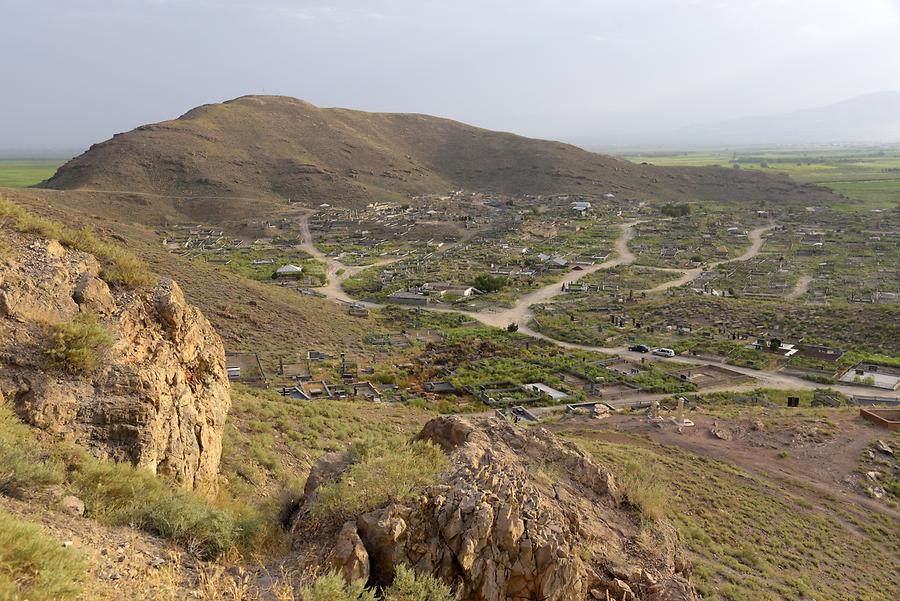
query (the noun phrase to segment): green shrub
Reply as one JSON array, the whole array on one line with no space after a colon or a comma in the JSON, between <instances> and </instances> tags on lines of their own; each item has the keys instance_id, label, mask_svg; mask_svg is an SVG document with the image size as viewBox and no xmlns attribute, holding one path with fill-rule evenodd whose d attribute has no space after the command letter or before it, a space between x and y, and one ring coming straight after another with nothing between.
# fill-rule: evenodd
<instances>
[{"instance_id":1,"label":"green shrub","mask_svg":"<svg viewBox=\"0 0 900 601\"><path fill-rule=\"evenodd\" d=\"M64 476L64 469L61 463L45 457L31 439L28 427L20 421L8 405L0 403L0 494L16 496L43 486L62 483Z\"/></svg>"},{"instance_id":2,"label":"green shrub","mask_svg":"<svg viewBox=\"0 0 900 601\"><path fill-rule=\"evenodd\" d=\"M86 514L104 523L115 525L129 525L149 531L187 547L202 557L216 557L236 548L242 538L239 525L234 516L228 512L212 507L194 493L186 490L175 490L149 472L123 464L95 460L83 457L76 466L73 479L80 496L85 502Z\"/></svg>"},{"instance_id":3,"label":"green shrub","mask_svg":"<svg viewBox=\"0 0 900 601\"><path fill-rule=\"evenodd\" d=\"M397 565L393 583L381 592L381 601L453 601L455 597L448 586L438 579L430 575L418 573L402 564ZM317 578L313 585L299 590L299 601L375 601L378 597L374 591L365 589L365 582L361 580L347 584L339 574L331 572Z\"/></svg>"},{"instance_id":4,"label":"green shrub","mask_svg":"<svg viewBox=\"0 0 900 601\"><path fill-rule=\"evenodd\" d=\"M305 587L299 591L299 601L375 601L376 597L374 592L365 588L365 581L360 580L347 584L339 574L331 572L317 578L314 584L309 587Z\"/></svg>"},{"instance_id":5,"label":"green shrub","mask_svg":"<svg viewBox=\"0 0 900 601\"><path fill-rule=\"evenodd\" d=\"M60 543L44 534L38 526L18 520L0 509L0 599L26 599L30 601L69 599L77 595L88 566L85 558L73 550L63 548Z\"/></svg>"},{"instance_id":6,"label":"green shrub","mask_svg":"<svg viewBox=\"0 0 900 601\"><path fill-rule=\"evenodd\" d=\"M55 345L47 351L48 355L71 371L90 371L96 368L102 356L113 344L113 340L111 336L93 313L84 312L78 314L71 321L54 326L54 337Z\"/></svg>"},{"instance_id":7,"label":"green shrub","mask_svg":"<svg viewBox=\"0 0 900 601\"><path fill-rule=\"evenodd\" d=\"M479 290L486 293L495 292L504 288L508 282L507 278L503 276L494 276L487 273L477 275L473 280L472 285Z\"/></svg>"},{"instance_id":8,"label":"green shrub","mask_svg":"<svg viewBox=\"0 0 900 601\"><path fill-rule=\"evenodd\" d=\"M355 461L339 481L322 486L319 490L319 496L313 508L314 515L338 518L355 515L391 502L401 501L417 491L435 482L438 475L447 464L446 456L438 447L429 442L416 442L410 444L380 443L371 443L367 445L355 445L352 449Z\"/></svg>"},{"instance_id":9,"label":"green shrub","mask_svg":"<svg viewBox=\"0 0 900 601\"><path fill-rule=\"evenodd\" d=\"M383 601L451 601L455 598L452 594L450 588L442 581L428 574L419 574L402 564L398 564L393 583L384 592Z\"/></svg>"}]
</instances>

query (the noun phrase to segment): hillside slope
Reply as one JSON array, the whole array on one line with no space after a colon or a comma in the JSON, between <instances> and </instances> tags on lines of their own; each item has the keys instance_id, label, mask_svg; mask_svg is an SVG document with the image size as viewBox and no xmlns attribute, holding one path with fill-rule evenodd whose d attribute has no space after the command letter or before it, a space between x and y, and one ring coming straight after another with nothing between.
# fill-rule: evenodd
<instances>
[{"instance_id":1,"label":"hillside slope","mask_svg":"<svg viewBox=\"0 0 900 601\"><path fill-rule=\"evenodd\" d=\"M371 113L342 109L322 109L294 98L247 95L228 102L197 107L177 119L140 127L94 146L66 164L41 186L58 189L114 190L189 197L293 199L309 203L327 202L351 204L461 188L472 190L517 194L582 193L595 194L614 192L648 200L775 200L790 196L829 196L826 191L802 187L779 175L741 173L719 168L670 169L633 164L558 142L545 141L481 129L446 119L414 114Z\"/></svg>"}]
</instances>

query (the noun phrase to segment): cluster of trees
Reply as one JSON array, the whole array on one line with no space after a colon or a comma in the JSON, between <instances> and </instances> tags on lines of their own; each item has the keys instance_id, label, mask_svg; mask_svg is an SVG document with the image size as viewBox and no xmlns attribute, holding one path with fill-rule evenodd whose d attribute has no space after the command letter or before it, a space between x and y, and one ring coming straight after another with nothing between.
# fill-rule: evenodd
<instances>
[{"instance_id":1,"label":"cluster of trees","mask_svg":"<svg viewBox=\"0 0 900 601\"><path fill-rule=\"evenodd\" d=\"M692 210L692 206L687 203L668 203L660 208L661 214L672 217L681 217L690 214Z\"/></svg>"}]
</instances>

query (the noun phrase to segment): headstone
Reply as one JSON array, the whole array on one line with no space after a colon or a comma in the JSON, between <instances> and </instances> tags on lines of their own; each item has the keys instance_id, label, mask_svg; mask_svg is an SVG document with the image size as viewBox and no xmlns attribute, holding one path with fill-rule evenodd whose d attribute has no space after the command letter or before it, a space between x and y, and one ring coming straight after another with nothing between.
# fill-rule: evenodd
<instances>
[{"instance_id":1,"label":"headstone","mask_svg":"<svg viewBox=\"0 0 900 601\"><path fill-rule=\"evenodd\" d=\"M684 417L684 404L685 400L683 396L678 398L677 413L677 417L674 417L672 421L679 427L687 427L694 426L694 422Z\"/></svg>"}]
</instances>

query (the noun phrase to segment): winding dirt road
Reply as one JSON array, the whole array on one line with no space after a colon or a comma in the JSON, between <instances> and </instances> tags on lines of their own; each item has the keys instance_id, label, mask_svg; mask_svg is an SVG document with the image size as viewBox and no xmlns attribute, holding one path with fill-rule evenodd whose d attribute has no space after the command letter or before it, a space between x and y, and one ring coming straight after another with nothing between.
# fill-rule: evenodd
<instances>
[{"instance_id":1,"label":"winding dirt road","mask_svg":"<svg viewBox=\"0 0 900 601\"><path fill-rule=\"evenodd\" d=\"M734 262L746 261L755 257L759 254L764 242L763 234L775 227L774 223L769 225L756 228L749 232L748 237L751 241L751 245L744 253L737 257L711 263L706 267L700 267L683 271L683 275L675 279L668 281L642 292L653 293L663 292L669 289L681 286L691 282L702 274L704 270L713 269L721 265Z\"/></svg>"},{"instance_id":2,"label":"winding dirt road","mask_svg":"<svg viewBox=\"0 0 900 601\"><path fill-rule=\"evenodd\" d=\"M674 360L629 351L624 347L598 347L565 342L547 336L526 326L532 317L531 306L549 301L562 293L563 284L573 282L591 273L634 263L635 257L628 247L628 242L634 237L634 227L638 222L620 223L621 233L615 243L616 257L600 264L594 265L580 271L571 272L558 281L531 292L518 299L511 308L492 312L479 312L445 308L426 308L431 311L463 313L488 326L504 328L512 323L518 324L520 333L566 348L618 355L633 360L669 361ZM359 267L346 266L316 249L308 229L308 214L302 219L303 249L328 265L328 285L318 289L330 299L345 303L359 303L347 295L341 287L342 282L352 275L370 267L393 263L400 258L388 259L369 266ZM801 378L781 373L728 365L730 369L755 378L757 382L739 389L759 386L778 389L811 390L822 386ZM707 268L712 268L729 263L749 260L758 255L764 243L763 234L777 226L772 224L754 229L748 234L751 244L740 256L712 263ZM658 292L690 282L702 273L702 267L688 271L683 275L646 291ZM845 394L872 395L871 388L848 385L836 385L831 387ZM717 361L683 355L673 359L679 362L698 365L717 365ZM900 399L900 391L884 392L880 395ZM650 399L654 396L643 394L627 400L634 401ZM360 303L370 308L379 308L385 305L371 303ZM462 240L443 248L439 253L461 243Z\"/></svg>"}]
</instances>

